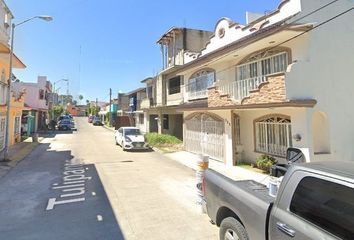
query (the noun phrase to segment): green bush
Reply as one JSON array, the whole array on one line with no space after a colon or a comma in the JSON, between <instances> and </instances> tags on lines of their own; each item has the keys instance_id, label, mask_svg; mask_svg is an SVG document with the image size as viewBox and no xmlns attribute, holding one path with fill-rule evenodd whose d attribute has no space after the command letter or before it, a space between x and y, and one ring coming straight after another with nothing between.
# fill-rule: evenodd
<instances>
[{"instance_id":1,"label":"green bush","mask_svg":"<svg viewBox=\"0 0 354 240\"><path fill-rule=\"evenodd\" d=\"M150 146L167 145L171 145L180 144L183 142L174 136L169 135L165 134L151 133L147 133L146 132L145 137L147 141Z\"/></svg>"},{"instance_id":2,"label":"green bush","mask_svg":"<svg viewBox=\"0 0 354 240\"><path fill-rule=\"evenodd\" d=\"M268 172L270 171L270 167L276 163L277 163L277 160L273 157L266 155L262 155L258 157L257 156L256 163L257 168L262 169L264 171Z\"/></svg>"}]
</instances>

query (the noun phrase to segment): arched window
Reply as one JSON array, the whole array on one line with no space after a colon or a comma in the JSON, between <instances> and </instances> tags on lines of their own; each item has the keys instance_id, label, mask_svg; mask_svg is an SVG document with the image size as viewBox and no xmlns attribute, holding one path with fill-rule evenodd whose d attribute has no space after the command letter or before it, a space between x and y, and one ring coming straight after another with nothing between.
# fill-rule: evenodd
<instances>
[{"instance_id":1,"label":"arched window","mask_svg":"<svg viewBox=\"0 0 354 240\"><path fill-rule=\"evenodd\" d=\"M188 100L203 98L207 97L207 89L213 85L215 81L215 71L211 69L204 69L193 74L189 80L188 79L187 88Z\"/></svg>"},{"instance_id":2,"label":"arched window","mask_svg":"<svg viewBox=\"0 0 354 240\"><path fill-rule=\"evenodd\" d=\"M269 115L255 120L254 126L255 130L255 150L259 152L282 157L285 157L287 148L292 146L291 122L290 117L282 115Z\"/></svg>"},{"instance_id":3,"label":"arched window","mask_svg":"<svg viewBox=\"0 0 354 240\"><path fill-rule=\"evenodd\" d=\"M284 48L271 49L273 50L263 51L259 52L247 57L242 63L236 67L237 77L237 81L248 80L253 79L258 81L258 84L265 81L267 76L272 74L281 73L285 72L288 65L290 61L288 56L290 55L288 50Z\"/></svg>"}]
</instances>

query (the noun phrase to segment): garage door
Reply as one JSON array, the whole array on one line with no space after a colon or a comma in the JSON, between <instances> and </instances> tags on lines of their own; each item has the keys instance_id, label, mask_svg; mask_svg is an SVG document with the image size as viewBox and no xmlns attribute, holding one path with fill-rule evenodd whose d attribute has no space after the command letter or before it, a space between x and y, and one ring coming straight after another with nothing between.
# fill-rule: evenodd
<instances>
[{"instance_id":1,"label":"garage door","mask_svg":"<svg viewBox=\"0 0 354 240\"><path fill-rule=\"evenodd\" d=\"M184 140L185 150L192 152L207 155L212 158L218 160L223 161L224 157L224 124L223 120L216 117L212 115L203 113L198 113L188 117L185 121L185 129Z\"/></svg>"}]
</instances>

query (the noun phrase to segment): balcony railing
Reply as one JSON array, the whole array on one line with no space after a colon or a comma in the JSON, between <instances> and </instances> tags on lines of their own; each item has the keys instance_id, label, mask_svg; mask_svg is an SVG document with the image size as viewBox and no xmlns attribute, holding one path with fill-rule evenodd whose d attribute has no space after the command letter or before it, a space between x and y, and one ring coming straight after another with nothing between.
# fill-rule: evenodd
<instances>
[{"instance_id":1,"label":"balcony railing","mask_svg":"<svg viewBox=\"0 0 354 240\"><path fill-rule=\"evenodd\" d=\"M236 100L241 100L246 97L250 95L250 91L258 89L259 85L267 80L266 76L258 76L260 77L256 77L242 80L238 80L233 82L227 83L220 83L218 88L223 94L227 94L232 98Z\"/></svg>"},{"instance_id":2,"label":"balcony railing","mask_svg":"<svg viewBox=\"0 0 354 240\"><path fill-rule=\"evenodd\" d=\"M151 107L154 107L156 104L153 98L146 98L142 100L141 101L139 110L140 109L147 109Z\"/></svg>"},{"instance_id":3,"label":"balcony railing","mask_svg":"<svg viewBox=\"0 0 354 240\"><path fill-rule=\"evenodd\" d=\"M190 100L198 99L207 97L207 89L213 85L214 81L214 72L211 72L211 73L193 78L188 81L188 85L186 87L187 99Z\"/></svg>"}]
</instances>

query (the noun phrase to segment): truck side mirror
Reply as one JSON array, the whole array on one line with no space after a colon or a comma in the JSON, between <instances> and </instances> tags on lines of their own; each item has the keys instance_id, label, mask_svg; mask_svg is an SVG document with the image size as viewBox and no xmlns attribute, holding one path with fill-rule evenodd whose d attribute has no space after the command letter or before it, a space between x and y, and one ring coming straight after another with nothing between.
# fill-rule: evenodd
<instances>
[{"instance_id":1,"label":"truck side mirror","mask_svg":"<svg viewBox=\"0 0 354 240\"><path fill-rule=\"evenodd\" d=\"M300 149L291 147L290 146L287 150L286 159L288 163L288 164L297 163L301 163L306 162L306 159L303 153Z\"/></svg>"}]
</instances>

